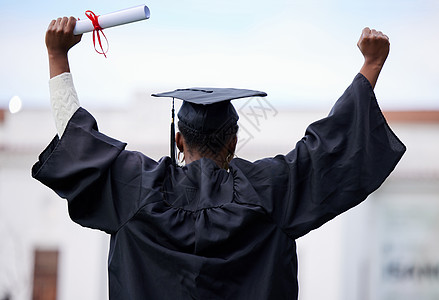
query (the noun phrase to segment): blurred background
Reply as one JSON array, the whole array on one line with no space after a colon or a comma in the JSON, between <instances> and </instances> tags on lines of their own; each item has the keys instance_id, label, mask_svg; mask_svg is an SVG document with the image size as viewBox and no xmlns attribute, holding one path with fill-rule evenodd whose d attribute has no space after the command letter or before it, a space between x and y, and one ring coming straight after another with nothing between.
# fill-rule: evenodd
<instances>
[{"instance_id":1,"label":"blurred background","mask_svg":"<svg viewBox=\"0 0 439 300\"><path fill-rule=\"evenodd\" d=\"M107 299L107 260L109 237L101 232L82 228L69 219L65 201L31 178L30 169L40 153L56 133L50 110L48 87L48 65L44 42L45 31L50 21L60 16L75 16L83 20L86 9L102 14L145 3L152 12L149 20L104 30L109 42L107 59L93 50L92 33L84 34L81 42L70 51L71 69L81 104L97 118L101 131L128 143L129 149L141 151L156 160L168 153L170 102L150 97L151 93L196 86L250 88L268 92L267 100L239 100L234 103L241 117L237 156L251 160L288 152L302 136L308 123L327 115L333 104L350 83L362 65L362 56L356 45L362 29L367 26L383 31L390 37L391 51L375 90L379 103L391 126L408 148L406 155L385 184L362 204L298 240L300 299L358 299L362 300L389 299L439 299L439 161L436 156L439 138L439 2L433 0L345 1L291 1L276 0L268 2L241 0L183 1L153 0L143 3L136 1L33 1L0 0L0 299ZM257 118L251 112L266 107Z\"/></svg>"}]
</instances>

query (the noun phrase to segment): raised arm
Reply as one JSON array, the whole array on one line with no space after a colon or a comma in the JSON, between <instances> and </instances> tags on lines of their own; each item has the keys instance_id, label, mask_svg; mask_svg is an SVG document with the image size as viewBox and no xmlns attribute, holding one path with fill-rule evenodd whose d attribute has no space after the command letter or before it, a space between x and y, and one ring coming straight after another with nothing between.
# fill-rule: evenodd
<instances>
[{"instance_id":1,"label":"raised arm","mask_svg":"<svg viewBox=\"0 0 439 300\"><path fill-rule=\"evenodd\" d=\"M73 17L68 18L64 17L56 20L52 20L47 30L45 40L49 59L50 79L65 72L70 72L67 52L82 39L82 35L73 35L73 30L77 20Z\"/></svg>"},{"instance_id":2,"label":"raised arm","mask_svg":"<svg viewBox=\"0 0 439 300\"><path fill-rule=\"evenodd\" d=\"M50 77L49 84L50 97L52 112L57 130L60 137L62 136L69 120L80 106L79 102L70 72L68 57L68 51L81 40L81 35L76 36L72 34L76 23L76 19L72 17L64 17L51 21L47 30L45 40L47 48L49 60Z\"/></svg>"},{"instance_id":3,"label":"raised arm","mask_svg":"<svg viewBox=\"0 0 439 300\"><path fill-rule=\"evenodd\" d=\"M266 208L273 211L273 220L279 220L279 227L291 237L298 238L365 200L367 196L378 188L393 170L405 151L405 147L391 130L381 112L372 88L375 84L389 52L389 42L387 36L379 32L365 28L359 41L358 45L365 58L364 65L351 84L335 104L328 116L309 125L304 136L292 151L285 156L280 155L270 160L263 160L259 163L262 167L257 171L250 172L254 175L256 193L273 199L274 206ZM266 188L267 184L261 179L263 172L272 177L276 187L272 189Z\"/></svg>"},{"instance_id":4,"label":"raised arm","mask_svg":"<svg viewBox=\"0 0 439 300\"><path fill-rule=\"evenodd\" d=\"M386 35L381 32L374 29L370 29L367 27L363 29L360 39L357 44L365 59L364 63L360 71L360 73L366 77L374 89L376 84L378 77L385 62L389 53L390 46L389 39Z\"/></svg>"}]
</instances>

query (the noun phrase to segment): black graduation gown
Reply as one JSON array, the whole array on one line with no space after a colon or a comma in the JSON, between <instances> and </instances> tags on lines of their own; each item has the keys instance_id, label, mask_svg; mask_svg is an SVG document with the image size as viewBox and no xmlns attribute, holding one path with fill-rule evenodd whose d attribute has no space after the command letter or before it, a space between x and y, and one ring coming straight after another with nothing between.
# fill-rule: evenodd
<instances>
[{"instance_id":1,"label":"black graduation gown","mask_svg":"<svg viewBox=\"0 0 439 300\"><path fill-rule=\"evenodd\" d=\"M381 185L403 155L405 147L389 128L379 108L371 85L363 75L358 74L327 117L310 125L304 136L290 153L253 162L235 158L230 162L230 172L219 168L210 160L203 158L184 167L174 167L167 156L157 162L138 152L124 150L125 144L99 132L94 118L81 107L71 119L61 139L55 138L40 156L32 171L32 176L55 191L60 196L67 199L70 217L80 225L105 231L111 235L108 265L110 299L296 299L298 295L296 246L295 240L362 201Z\"/></svg>"}]
</instances>

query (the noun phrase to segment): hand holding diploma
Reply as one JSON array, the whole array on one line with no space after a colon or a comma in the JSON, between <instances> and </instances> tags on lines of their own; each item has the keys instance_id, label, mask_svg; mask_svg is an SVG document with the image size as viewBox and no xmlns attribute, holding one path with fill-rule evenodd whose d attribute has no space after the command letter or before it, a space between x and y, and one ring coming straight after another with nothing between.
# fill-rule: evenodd
<instances>
[{"instance_id":1,"label":"hand holding diploma","mask_svg":"<svg viewBox=\"0 0 439 300\"><path fill-rule=\"evenodd\" d=\"M75 17L65 18L60 18L51 21L47 30L45 38L45 41L48 53L49 60L50 78L57 76L65 72L70 72L67 53L75 45L82 39L82 35L74 35L73 32L76 22Z\"/></svg>"},{"instance_id":2,"label":"hand holding diploma","mask_svg":"<svg viewBox=\"0 0 439 300\"><path fill-rule=\"evenodd\" d=\"M96 16L93 12L90 12L91 18L87 15L89 19L77 20L73 17L69 18L65 17L52 20L47 30L45 40L49 58L50 79L51 78L65 72L70 72L69 64L67 54L70 49L81 40L82 33L93 31L94 33L93 37L95 40L95 32L97 32L99 44L100 44L99 30L103 34L102 29L147 19L150 17L150 12L147 6L141 5L132 8L126 9L100 16ZM102 48L102 52L96 51L105 55L105 52Z\"/></svg>"}]
</instances>

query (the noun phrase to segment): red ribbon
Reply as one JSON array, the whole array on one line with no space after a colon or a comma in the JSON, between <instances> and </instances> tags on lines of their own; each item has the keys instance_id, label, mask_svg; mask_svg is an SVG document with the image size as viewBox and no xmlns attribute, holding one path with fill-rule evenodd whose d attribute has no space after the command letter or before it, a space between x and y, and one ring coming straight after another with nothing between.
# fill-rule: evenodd
<instances>
[{"instance_id":1,"label":"red ribbon","mask_svg":"<svg viewBox=\"0 0 439 300\"><path fill-rule=\"evenodd\" d=\"M97 53L102 54L106 57L106 53L108 52L109 46L108 40L105 35L103 31L103 29L100 25L98 21L98 15L97 15L93 12L89 10L88 9L85 13L86 16L90 19L92 23L94 28L93 33L93 42L95 50ZM101 40L100 34L101 32L106 41L107 45L107 47L105 51L104 51ZM96 34L97 38L101 51L99 51L96 47L95 36Z\"/></svg>"}]
</instances>

